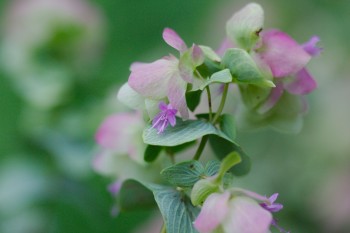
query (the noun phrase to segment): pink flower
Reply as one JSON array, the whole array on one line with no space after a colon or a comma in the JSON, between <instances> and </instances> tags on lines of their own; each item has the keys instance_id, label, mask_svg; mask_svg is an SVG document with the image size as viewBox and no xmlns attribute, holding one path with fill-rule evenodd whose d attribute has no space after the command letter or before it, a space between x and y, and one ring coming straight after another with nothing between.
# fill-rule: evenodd
<instances>
[{"instance_id":1,"label":"pink flower","mask_svg":"<svg viewBox=\"0 0 350 233\"><path fill-rule=\"evenodd\" d=\"M129 86L144 97L154 100L160 100L168 98L171 105L178 110L181 116L186 119L189 117L185 96L187 84L193 82L193 69L203 63L204 57L202 50L194 44L189 50L183 40L178 36L176 32L168 28L166 28L163 33L164 41L180 52L182 59L178 59L172 55L162 58L151 63L134 63L131 67L131 73L128 82Z\"/></svg>"},{"instance_id":2,"label":"pink flower","mask_svg":"<svg viewBox=\"0 0 350 233\"><path fill-rule=\"evenodd\" d=\"M232 196L227 190L223 193L214 193L209 196L204 203L200 213L194 223L195 228L201 233L209 233L214 231L221 228L223 233L265 233L269 232L269 227L273 219L271 213L263 208L255 201L249 197L237 196Z\"/></svg>"},{"instance_id":3,"label":"pink flower","mask_svg":"<svg viewBox=\"0 0 350 233\"><path fill-rule=\"evenodd\" d=\"M176 123L176 116L177 110L172 107L171 104L167 105L163 102L160 102L159 105L159 109L161 110L155 117L152 122L152 127L157 129L158 130L158 134L161 134L166 128L169 124L169 122L171 126L174 127Z\"/></svg>"},{"instance_id":4,"label":"pink flower","mask_svg":"<svg viewBox=\"0 0 350 233\"><path fill-rule=\"evenodd\" d=\"M263 62L267 64L270 69L275 80L276 88L272 89L270 95L265 103L260 107L259 112L264 113L268 111L278 102L284 91L286 91L294 95L304 95L313 91L317 86L316 82L305 67L312 57L320 54L322 49L317 47L316 44L319 40L319 38L315 36L311 38L308 42L303 45L300 45L285 33L275 29L261 32L262 40L262 46L257 49L257 55Z\"/></svg>"}]
</instances>

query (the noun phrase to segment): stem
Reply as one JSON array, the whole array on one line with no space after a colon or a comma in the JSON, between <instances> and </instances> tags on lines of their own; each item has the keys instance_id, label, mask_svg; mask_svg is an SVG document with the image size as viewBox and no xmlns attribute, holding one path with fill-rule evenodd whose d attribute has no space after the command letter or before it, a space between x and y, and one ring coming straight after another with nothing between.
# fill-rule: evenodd
<instances>
[{"instance_id":1,"label":"stem","mask_svg":"<svg viewBox=\"0 0 350 233\"><path fill-rule=\"evenodd\" d=\"M209 86L206 87L206 88L208 99L209 115L209 120L211 123L212 119L212 105L211 94Z\"/></svg>"},{"instance_id":2,"label":"stem","mask_svg":"<svg viewBox=\"0 0 350 233\"><path fill-rule=\"evenodd\" d=\"M214 117L210 122L215 125L220 116L222 112L226 101L228 90L229 84L225 84L221 101L217 111ZM193 160L199 160L203 151L208 140L208 135L202 137L200 144L193 158Z\"/></svg>"},{"instance_id":3,"label":"stem","mask_svg":"<svg viewBox=\"0 0 350 233\"><path fill-rule=\"evenodd\" d=\"M166 233L166 228L165 223L163 223L160 233Z\"/></svg>"},{"instance_id":4,"label":"stem","mask_svg":"<svg viewBox=\"0 0 350 233\"><path fill-rule=\"evenodd\" d=\"M199 160L200 157L203 151L208 140L208 135L204 136L203 136L201 140L200 144L193 158L193 160Z\"/></svg>"},{"instance_id":5,"label":"stem","mask_svg":"<svg viewBox=\"0 0 350 233\"><path fill-rule=\"evenodd\" d=\"M213 120L211 122L214 124L216 124L218 119L220 116L223 110L225 103L228 91L229 84L225 84L222 97L220 104L216 113Z\"/></svg>"}]
</instances>

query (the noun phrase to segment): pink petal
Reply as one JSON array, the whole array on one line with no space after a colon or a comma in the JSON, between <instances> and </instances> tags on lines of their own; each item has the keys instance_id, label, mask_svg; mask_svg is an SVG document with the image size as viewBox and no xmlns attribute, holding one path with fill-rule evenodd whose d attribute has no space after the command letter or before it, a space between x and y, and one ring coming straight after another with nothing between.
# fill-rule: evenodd
<instances>
[{"instance_id":1,"label":"pink petal","mask_svg":"<svg viewBox=\"0 0 350 233\"><path fill-rule=\"evenodd\" d=\"M310 38L310 40L302 45L303 49L312 56L318 56L321 52L324 49L317 47L317 43L321 40L320 39L318 36L314 36Z\"/></svg>"},{"instance_id":2,"label":"pink petal","mask_svg":"<svg viewBox=\"0 0 350 233\"><path fill-rule=\"evenodd\" d=\"M301 46L288 35L286 33L276 30L271 30L262 32L263 46L261 49L260 56L270 67L274 77L283 77L295 74L305 66L310 61L311 57Z\"/></svg>"},{"instance_id":3,"label":"pink petal","mask_svg":"<svg viewBox=\"0 0 350 233\"><path fill-rule=\"evenodd\" d=\"M159 109L162 111L166 111L168 109L168 105L166 104L162 101L159 103Z\"/></svg>"},{"instance_id":4,"label":"pink petal","mask_svg":"<svg viewBox=\"0 0 350 233\"><path fill-rule=\"evenodd\" d=\"M217 228L220 223L222 223L226 216L229 210L228 203L230 196L230 192L226 192L221 194L217 193L214 193L209 196L208 197L205 201L200 213L194 223L194 227L201 233L208 233L212 232L215 228Z\"/></svg>"},{"instance_id":5,"label":"pink petal","mask_svg":"<svg viewBox=\"0 0 350 233\"><path fill-rule=\"evenodd\" d=\"M139 114L132 112L134 113L121 113L112 115L106 118L97 131L95 138L98 144L105 148L114 150L118 150L120 154L129 152L131 143L134 139L133 140L134 135L133 134L135 130L142 129L144 124L142 118Z\"/></svg>"},{"instance_id":6,"label":"pink petal","mask_svg":"<svg viewBox=\"0 0 350 233\"><path fill-rule=\"evenodd\" d=\"M174 57L166 57L156 61L152 63L139 63L132 65L131 69L131 73L129 77L128 83L130 87L143 96L147 98L156 99L161 99L167 97L167 88L169 80L173 74L173 72L177 70L178 60Z\"/></svg>"},{"instance_id":7,"label":"pink petal","mask_svg":"<svg viewBox=\"0 0 350 233\"><path fill-rule=\"evenodd\" d=\"M267 112L273 108L281 97L284 91L283 85L281 82L277 82L275 83L276 87L272 88L269 96L265 102L259 107L258 112L261 114L263 114Z\"/></svg>"},{"instance_id":8,"label":"pink petal","mask_svg":"<svg viewBox=\"0 0 350 233\"><path fill-rule=\"evenodd\" d=\"M174 74L174 76L170 79L168 89L168 98L170 103L174 108L178 110L183 119L189 119L189 115L185 96L187 85L187 83L181 78L179 74Z\"/></svg>"},{"instance_id":9,"label":"pink petal","mask_svg":"<svg viewBox=\"0 0 350 233\"><path fill-rule=\"evenodd\" d=\"M173 30L169 28L165 28L163 32L163 38L166 43L177 50L181 52L183 52L188 49L185 43L179 35Z\"/></svg>"},{"instance_id":10,"label":"pink petal","mask_svg":"<svg viewBox=\"0 0 350 233\"><path fill-rule=\"evenodd\" d=\"M284 84L284 88L289 92L292 94L299 95L303 95L307 94L311 92L317 87L317 83L316 82L307 70L307 69L304 68L299 71L296 75L292 82L285 82Z\"/></svg>"},{"instance_id":11,"label":"pink petal","mask_svg":"<svg viewBox=\"0 0 350 233\"><path fill-rule=\"evenodd\" d=\"M279 195L278 193L274 193L274 194L270 196L269 200L271 204L274 203L277 199Z\"/></svg>"},{"instance_id":12,"label":"pink petal","mask_svg":"<svg viewBox=\"0 0 350 233\"><path fill-rule=\"evenodd\" d=\"M236 47L231 40L226 37L222 42L220 45L220 46L216 51L216 52L219 56L223 57L227 49L231 48L235 48Z\"/></svg>"},{"instance_id":13,"label":"pink petal","mask_svg":"<svg viewBox=\"0 0 350 233\"><path fill-rule=\"evenodd\" d=\"M174 127L176 124L176 115L175 117L176 111L175 114L169 115L168 114L168 118L170 125Z\"/></svg>"},{"instance_id":14,"label":"pink petal","mask_svg":"<svg viewBox=\"0 0 350 233\"><path fill-rule=\"evenodd\" d=\"M196 67L201 65L204 61L204 54L202 50L199 46L194 44L192 47L192 55L191 53L192 57L193 65Z\"/></svg>"},{"instance_id":15,"label":"pink petal","mask_svg":"<svg viewBox=\"0 0 350 233\"><path fill-rule=\"evenodd\" d=\"M272 221L272 216L270 212L264 209L258 204L254 201L248 198L242 197L237 197L230 201L229 209L230 208L227 218L223 225L224 231L226 233L265 233L269 232L269 228Z\"/></svg>"}]
</instances>

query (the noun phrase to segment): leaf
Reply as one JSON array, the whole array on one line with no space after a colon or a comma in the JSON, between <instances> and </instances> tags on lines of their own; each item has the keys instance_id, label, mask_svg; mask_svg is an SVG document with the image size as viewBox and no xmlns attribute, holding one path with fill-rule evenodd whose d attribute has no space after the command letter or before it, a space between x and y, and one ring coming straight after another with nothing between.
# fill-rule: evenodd
<instances>
[{"instance_id":1,"label":"leaf","mask_svg":"<svg viewBox=\"0 0 350 233\"><path fill-rule=\"evenodd\" d=\"M201 163L195 160L190 160L192 161L187 161L179 163L164 169L161 173L162 177L164 177L167 181L173 185L180 187L192 187L204 174L204 169Z\"/></svg>"},{"instance_id":2,"label":"leaf","mask_svg":"<svg viewBox=\"0 0 350 233\"><path fill-rule=\"evenodd\" d=\"M152 161L156 160L163 148L159 146L149 145L146 148L146 149L144 153L144 160L147 162L154 162Z\"/></svg>"},{"instance_id":3,"label":"leaf","mask_svg":"<svg viewBox=\"0 0 350 233\"><path fill-rule=\"evenodd\" d=\"M175 146L183 144L187 142L193 141L206 135L211 135L211 134L219 136L224 138L229 141L234 142L224 134L224 133L217 129L211 123L201 120L191 120L183 121L179 118L177 118L177 124L173 127L168 127L162 134L158 134L156 129L149 123L146 127L143 132L143 137L144 143L152 145L167 146Z\"/></svg>"},{"instance_id":4,"label":"leaf","mask_svg":"<svg viewBox=\"0 0 350 233\"><path fill-rule=\"evenodd\" d=\"M212 176L218 173L218 172L220 168L220 163L221 165L220 161L216 160L212 160L208 162L205 167L205 174L208 176Z\"/></svg>"},{"instance_id":5,"label":"leaf","mask_svg":"<svg viewBox=\"0 0 350 233\"><path fill-rule=\"evenodd\" d=\"M143 209L141 208L147 209L155 206L154 196L153 198L152 192L136 180L129 179L129 180L124 181L121 188L118 196L118 200L119 206L121 211L129 211Z\"/></svg>"},{"instance_id":6,"label":"leaf","mask_svg":"<svg viewBox=\"0 0 350 233\"><path fill-rule=\"evenodd\" d=\"M189 199L184 193L172 188L164 186L158 185L150 184L146 186L153 192L154 196L164 220L166 227L166 233L198 233L192 224L198 215L200 210L199 208L194 207Z\"/></svg>"},{"instance_id":7,"label":"leaf","mask_svg":"<svg viewBox=\"0 0 350 233\"><path fill-rule=\"evenodd\" d=\"M202 90L203 90L209 85L213 83L228 83L232 82L232 76L229 69L225 69L214 73L210 78L206 80L204 84L199 88Z\"/></svg>"},{"instance_id":8,"label":"leaf","mask_svg":"<svg viewBox=\"0 0 350 233\"><path fill-rule=\"evenodd\" d=\"M270 81L265 79L262 73L259 69L255 62L248 53L244 50L237 48L233 48L227 50L222 61L224 67L229 69L234 79L236 79L238 83L255 84L263 86L274 87L274 84Z\"/></svg>"},{"instance_id":9,"label":"leaf","mask_svg":"<svg viewBox=\"0 0 350 233\"><path fill-rule=\"evenodd\" d=\"M196 108L199 105L201 96L202 90L198 90L196 91L192 91L186 92L186 97L187 107L193 112Z\"/></svg>"},{"instance_id":10,"label":"leaf","mask_svg":"<svg viewBox=\"0 0 350 233\"><path fill-rule=\"evenodd\" d=\"M221 59L215 51L211 48L207 46L200 45L199 47L200 47L203 52L205 56L211 60L219 62L221 61Z\"/></svg>"},{"instance_id":11,"label":"leaf","mask_svg":"<svg viewBox=\"0 0 350 233\"><path fill-rule=\"evenodd\" d=\"M233 116L229 114L222 114L220 118L220 128L232 141L235 140L236 136L236 132L235 121Z\"/></svg>"},{"instance_id":12,"label":"leaf","mask_svg":"<svg viewBox=\"0 0 350 233\"><path fill-rule=\"evenodd\" d=\"M231 142L223 138L213 135L212 134L209 138L209 142L215 154L219 159L223 159L224 158L229 154L234 151L238 152L240 156L242 161L238 164L229 170L236 176L241 176L246 174L249 173L251 166L251 161L247 154L245 153L239 145Z\"/></svg>"}]
</instances>

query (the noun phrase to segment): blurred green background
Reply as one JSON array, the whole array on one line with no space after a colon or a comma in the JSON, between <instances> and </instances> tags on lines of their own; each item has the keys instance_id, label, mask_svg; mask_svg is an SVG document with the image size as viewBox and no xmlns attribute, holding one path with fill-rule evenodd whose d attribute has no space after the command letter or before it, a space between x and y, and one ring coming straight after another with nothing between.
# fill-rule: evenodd
<instances>
[{"instance_id":1,"label":"blurred green background","mask_svg":"<svg viewBox=\"0 0 350 233\"><path fill-rule=\"evenodd\" d=\"M110 181L94 173L91 168L92 157L97 150L94 141L94 133L101 122L108 114L122 109L116 101L116 90L128 77L130 64L134 61L148 62L173 51L162 41L161 33L166 26L176 30L188 44L195 42L217 48L225 34L224 26L227 19L248 2L223 0L210 1L202 0L162 0L140 1L104 0L76 1L46 0L10 1L1 0L0 5L1 16L0 113L0 232L9 233L70 232L105 232L128 233L151 217L151 213L143 210L131 213L122 213L116 218L109 214L114 201L105 187ZM266 195L278 192L285 207L277 216L282 226L294 232L350 233L350 120L350 44L350 2L345 0L303 0L287 1L267 0L258 2L265 8L265 28L275 27L287 32L301 43L306 41L313 35L320 35L323 54L311 62L309 67L319 84L318 89L308 97L311 109L305 119L303 131L298 135L283 135L267 130L252 133L240 132L238 139L253 159L253 170L248 176L238 179L236 184ZM58 3L57 7L52 8L59 19L63 13L63 19L71 17L76 24L63 23L44 11ZM44 32L37 30L36 25L44 25ZM27 11L33 16L24 17ZM64 17L64 11L72 12ZM73 8L71 2L78 2ZM35 7L45 9L36 11ZM41 39L36 35L44 35Z\"/></svg>"}]
</instances>

